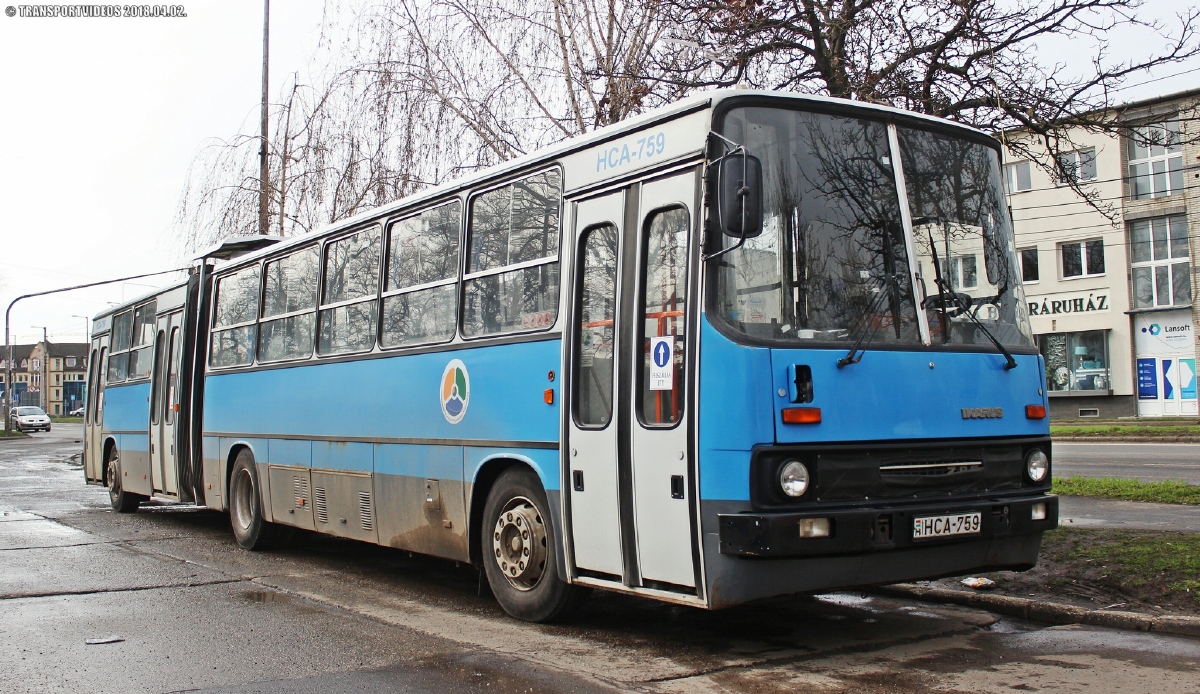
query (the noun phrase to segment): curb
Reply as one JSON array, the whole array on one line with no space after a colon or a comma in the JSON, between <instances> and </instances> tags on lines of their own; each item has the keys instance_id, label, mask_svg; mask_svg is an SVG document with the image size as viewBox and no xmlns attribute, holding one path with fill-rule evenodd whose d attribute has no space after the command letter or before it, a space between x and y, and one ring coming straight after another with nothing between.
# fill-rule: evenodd
<instances>
[{"instance_id":1,"label":"curb","mask_svg":"<svg viewBox=\"0 0 1200 694\"><path fill-rule=\"evenodd\" d=\"M1086 609L1082 607L1015 597L906 584L896 584L877 588L873 591L888 596L981 608L1004 615L1051 624L1083 624L1102 627L1196 637L1200 637L1200 617L1162 615L1154 616L1131 612Z\"/></svg>"},{"instance_id":2,"label":"curb","mask_svg":"<svg viewBox=\"0 0 1200 694\"><path fill-rule=\"evenodd\" d=\"M1142 443L1200 443L1200 436L1177 435L1173 436L1052 436L1052 441L1061 442L1075 442L1094 443L1117 442Z\"/></svg>"}]
</instances>

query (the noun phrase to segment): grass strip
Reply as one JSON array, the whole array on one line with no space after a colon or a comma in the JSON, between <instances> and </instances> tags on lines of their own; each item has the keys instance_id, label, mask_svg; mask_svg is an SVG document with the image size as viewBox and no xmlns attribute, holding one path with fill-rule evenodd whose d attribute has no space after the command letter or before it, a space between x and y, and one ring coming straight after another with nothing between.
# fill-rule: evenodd
<instances>
[{"instance_id":1,"label":"grass strip","mask_svg":"<svg viewBox=\"0 0 1200 694\"><path fill-rule=\"evenodd\" d=\"M1148 600L1161 599L1171 592L1186 600L1200 601L1200 535L1150 531L1113 531L1101 533L1093 530L1062 528L1046 534L1043 552L1046 558L1063 564L1066 573L1076 580L1101 583L1133 593L1140 593L1140 598Z\"/></svg>"},{"instance_id":2,"label":"grass strip","mask_svg":"<svg viewBox=\"0 0 1200 694\"><path fill-rule=\"evenodd\" d=\"M1131 479L1105 478L1096 478L1077 476L1072 476L1067 478L1055 477L1052 483L1052 492L1064 496L1078 496L1135 501L1181 504L1200 504L1200 485L1193 485L1180 481L1145 482Z\"/></svg>"},{"instance_id":3,"label":"grass strip","mask_svg":"<svg viewBox=\"0 0 1200 694\"><path fill-rule=\"evenodd\" d=\"M1069 425L1051 425L1051 436L1093 437L1126 436L1162 437L1185 436L1200 436L1200 425L1166 425L1160 426L1128 425L1083 426Z\"/></svg>"}]
</instances>

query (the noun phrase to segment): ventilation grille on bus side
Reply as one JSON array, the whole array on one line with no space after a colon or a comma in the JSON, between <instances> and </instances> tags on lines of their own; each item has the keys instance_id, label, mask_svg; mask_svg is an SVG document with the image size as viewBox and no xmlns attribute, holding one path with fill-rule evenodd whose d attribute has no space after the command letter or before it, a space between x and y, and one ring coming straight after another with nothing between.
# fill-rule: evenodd
<instances>
[{"instance_id":1,"label":"ventilation grille on bus side","mask_svg":"<svg viewBox=\"0 0 1200 694\"><path fill-rule=\"evenodd\" d=\"M314 487L314 501L316 517L319 523L328 523L328 513L325 488L321 487Z\"/></svg>"},{"instance_id":2,"label":"ventilation grille on bus side","mask_svg":"<svg viewBox=\"0 0 1200 694\"><path fill-rule=\"evenodd\" d=\"M369 531L373 530L373 525L371 499L370 492L364 491L358 491L360 519L362 529Z\"/></svg>"},{"instance_id":3,"label":"ventilation grille on bus side","mask_svg":"<svg viewBox=\"0 0 1200 694\"><path fill-rule=\"evenodd\" d=\"M307 506L309 493L308 484L308 478L293 477L294 503L296 508L304 508Z\"/></svg>"}]
</instances>

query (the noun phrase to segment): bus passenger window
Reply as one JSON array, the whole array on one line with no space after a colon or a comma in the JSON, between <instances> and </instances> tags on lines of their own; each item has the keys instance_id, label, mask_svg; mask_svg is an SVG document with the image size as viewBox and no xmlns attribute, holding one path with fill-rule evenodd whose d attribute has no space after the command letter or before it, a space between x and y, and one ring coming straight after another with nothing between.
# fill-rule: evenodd
<instances>
[{"instance_id":1,"label":"bus passenger window","mask_svg":"<svg viewBox=\"0 0 1200 694\"><path fill-rule=\"evenodd\" d=\"M313 351L316 314L319 251L315 245L279 259L266 262L264 275L263 319L259 328L258 361L273 361L309 357Z\"/></svg>"},{"instance_id":2,"label":"bus passenger window","mask_svg":"<svg viewBox=\"0 0 1200 694\"><path fill-rule=\"evenodd\" d=\"M152 301L136 308L133 315L132 328L132 350L129 355L128 368L128 378L132 380L150 378L153 369L154 357L153 343L155 334L155 322L156 303Z\"/></svg>"},{"instance_id":3,"label":"bus passenger window","mask_svg":"<svg viewBox=\"0 0 1200 694\"><path fill-rule=\"evenodd\" d=\"M254 323L258 316L259 292L259 266L252 266L221 278L217 281L217 294L214 314L210 365L214 367L226 367L250 364L253 359L256 327Z\"/></svg>"},{"instance_id":4,"label":"bus passenger window","mask_svg":"<svg viewBox=\"0 0 1200 694\"><path fill-rule=\"evenodd\" d=\"M376 226L329 243L325 249L323 294L320 313L320 333L318 341L318 353L325 355L370 350L374 345L377 328L377 299L379 288L380 228Z\"/></svg>"},{"instance_id":5,"label":"bus passenger window","mask_svg":"<svg viewBox=\"0 0 1200 694\"><path fill-rule=\"evenodd\" d=\"M126 380L128 372L128 351L130 346L132 310L120 313L113 318L110 345L110 354L108 358L106 378L107 383L117 383Z\"/></svg>"},{"instance_id":6,"label":"bus passenger window","mask_svg":"<svg viewBox=\"0 0 1200 694\"><path fill-rule=\"evenodd\" d=\"M655 213L649 218L643 244L642 293L641 347L642 353L641 396L638 401L639 415L643 424L671 426L680 420L685 394L685 349L688 233L689 219L686 209L674 208ZM651 381L652 364L666 368L670 378ZM653 337L669 337L670 342L654 341Z\"/></svg>"},{"instance_id":7,"label":"bus passenger window","mask_svg":"<svg viewBox=\"0 0 1200 694\"><path fill-rule=\"evenodd\" d=\"M550 170L479 195L472 199L468 237L468 260L464 285L463 333L466 337L527 330L543 330L552 326L557 316L559 283L558 250L561 185L559 171ZM508 270L519 263L525 266Z\"/></svg>"},{"instance_id":8,"label":"bus passenger window","mask_svg":"<svg viewBox=\"0 0 1200 694\"><path fill-rule=\"evenodd\" d=\"M382 346L387 347L421 344L445 341L453 338L457 314L457 286L459 255L459 233L461 222L461 204L455 201L394 223L389 227L387 267L383 304Z\"/></svg>"},{"instance_id":9,"label":"bus passenger window","mask_svg":"<svg viewBox=\"0 0 1200 694\"><path fill-rule=\"evenodd\" d=\"M582 269L579 289L581 300L576 339L578 372L576 381L578 390L576 420L580 426L605 427L611 419L613 408L613 381L618 245L618 235L615 226L608 224L589 230L581 247Z\"/></svg>"}]
</instances>

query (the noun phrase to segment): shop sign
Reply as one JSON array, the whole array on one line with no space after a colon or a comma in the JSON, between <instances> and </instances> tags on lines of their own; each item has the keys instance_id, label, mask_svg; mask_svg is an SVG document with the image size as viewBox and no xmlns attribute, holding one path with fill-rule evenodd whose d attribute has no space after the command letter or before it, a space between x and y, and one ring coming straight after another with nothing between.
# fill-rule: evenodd
<instances>
[{"instance_id":1,"label":"shop sign","mask_svg":"<svg viewBox=\"0 0 1200 694\"><path fill-rule=\"evenodd\" d=\"M1189 356L1194 354L1195 336L1192 320L1191 312L1187 310L1136 314L1134 320L1134 334L1136 351L1139 355L1160 354L1183 354Z\"/></svg>"},{"instance_id":2,"label":"shop sign","mask_svg":"<svg viewBox=\"0 0 1200 694\"><path fill-rule=\"evenodd\" d=\"M1042 316L1110 312L1109 297L1106 289L1099 292L1088 292L1075 294L1055 295L1040 297L1034 296L1028 298L1029 315L1034 316Z\"/></svg>"},{"instance_id":3,"label":"shop sign","mask_svg":"<svg viewBox=\"0 0 1200 694\"><path fill-rule=\"evenodd\" d=\"M1138 398L1141 400L1158 400L1158 385L1155 359L1151 358L1137 358L1137 378Z\"/></svg>"}]
</instances>

